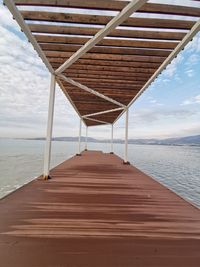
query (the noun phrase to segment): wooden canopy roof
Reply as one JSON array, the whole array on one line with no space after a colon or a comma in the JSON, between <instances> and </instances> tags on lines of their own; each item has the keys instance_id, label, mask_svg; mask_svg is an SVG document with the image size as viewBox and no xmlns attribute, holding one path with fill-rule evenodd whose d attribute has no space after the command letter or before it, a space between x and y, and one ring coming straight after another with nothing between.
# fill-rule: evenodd
<instances>
[{"instance_id":1,"label":"wooden canopy roof","mask_svg":"<svg viewBox=\"0 0 200 267\"><path fill-rule=\"evenodd\" d=\"M128 106L138 97L176 55L199 30L200 8L193 5L194 1L190 1L192 6L181 6L182 0L179 5L166 4L167 1L160 1L160 4L150 3L146 1L131 1L140 3L135 13L127 18L118 26L113 29L103 38L66 68L57 75L56 79L63 91L87 126L97 125L105 123L114 123L124 110ZM14 0L4 0L6 4L51 72L56 72L67 61L69 62L74 53L80 49L111 21L122 10L131 2L129 1L103 0Z\"/></svg>"}]
</instances>

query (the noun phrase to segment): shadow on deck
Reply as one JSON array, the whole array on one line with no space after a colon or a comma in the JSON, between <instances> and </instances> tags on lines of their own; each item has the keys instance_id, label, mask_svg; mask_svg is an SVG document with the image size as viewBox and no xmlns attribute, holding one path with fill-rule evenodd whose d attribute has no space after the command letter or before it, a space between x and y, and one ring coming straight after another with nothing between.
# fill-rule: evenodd
<instances>
[{"instance_id":1,"label":"shadow on deck","mask_svg":"<svg viewBox=\"0 0 200 267\"><path fill-rule=\"evenodd\" d=\"M162 267L185 266L196 267L200 266L200 211L175 194L132 166L123 165L120 158L114 155L88 151L83 153L82 157L74 157L58 166L51 171L52 180L43 181L41 177L18 190L0 201L0 267L42 267L46 266L51 267L83 267L124 267L143 266Z\"/></svg>"}]
</instances>

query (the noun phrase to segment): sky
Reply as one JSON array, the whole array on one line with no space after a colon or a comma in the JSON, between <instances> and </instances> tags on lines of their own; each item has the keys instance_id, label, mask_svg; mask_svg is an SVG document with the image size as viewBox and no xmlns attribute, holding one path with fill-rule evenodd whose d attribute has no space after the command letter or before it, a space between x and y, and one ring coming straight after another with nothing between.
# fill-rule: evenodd
<instances>
[{"instance_id":1,"label":"sky","mask_svg":"<svg viewBox=\"0 0 200 267\"><path fill-rule=\"evenodd\" d=\"M45 66L12 17L7 8L2 5L2 1L0 0L0 137L18 138L43 137L46 135L46 130L50 76ZM200 32L172 62L142 95L138 99L130 108L129 117L129 138L160 138L179 137L200 134ZM57 85L56 91L53 136L78 136L79 118L75 111L58 86ZM109 138L111 134L111 125L103 126L89 127L88 136L98 138ZM123 115L114 126L114 138L124 138L125 133L124 129L125 119ZM86 133L83 125L82 136Z\"/></svg>"}]
</instances>

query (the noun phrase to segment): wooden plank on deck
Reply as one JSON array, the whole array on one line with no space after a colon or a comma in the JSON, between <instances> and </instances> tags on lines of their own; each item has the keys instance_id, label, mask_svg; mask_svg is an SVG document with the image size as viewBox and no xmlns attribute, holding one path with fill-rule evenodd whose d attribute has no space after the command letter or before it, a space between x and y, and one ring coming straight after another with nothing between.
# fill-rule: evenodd
<instances>
[{"instance_id":1,"label":"wooden plank on deck","mask_svg":"<svg viewBox=\"0 0 200 267\"><path fill-rule=\"evenodd\" d=\"M74 157L58 166L51 171L52 180L44 181L39 178L11 194L0 201L0 266L5 267L76 267L131 267L135 266L162 267L182 267L186 266L195 267L200 266L200 214L199 210L151 178L132 166L123 165L121 159L115 155L85 151L81 157Z\"/></svg>"}]
</instances>

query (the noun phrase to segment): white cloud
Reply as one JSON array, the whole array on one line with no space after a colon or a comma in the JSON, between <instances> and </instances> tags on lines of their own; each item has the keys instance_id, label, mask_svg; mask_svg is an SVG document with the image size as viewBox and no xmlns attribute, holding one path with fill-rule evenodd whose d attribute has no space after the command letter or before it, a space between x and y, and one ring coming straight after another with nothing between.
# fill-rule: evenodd
<instances>
[{"instance_id":1,"label":"white cloud","mask_svg":"<svg viewBox=\"0 0 200 267\"><path fill-rule=\"evenodd\" d=\"M153 98L154 97L149 97L149 102L151 106L155 107L158 106L156 107L161 106L163 106L163 104L159 102L157 102L159 101Z\"/></svg>"},{"instance_id":2,"label":"white cloud","mask_svg":"<svg viewBox=\"0 0 200 267\"><path fill-rule=\"evenodd\" d=\"M193 39L193 41L188 44L185 49L187 51L191 52L196 53L200 52L200 33L198 33Z\"/></svg>"},{"instance_id":3,"label":"white cloud","mask_svg":"<svg viewBox=\"0 0 200 267\"><path fill-rule=\"evenodd\" d=\"M197 104L198 102L200 105L200 95L196 95L198 96L195 96L195 100Z\"/></svg>"},{"instance_id":4,"label":"white cloud","mask_svg":"<svg viewBox=\"0 0 200 267\"><path fill-rule=\"evenodd\" d=\"M187 105L200 104L200 95L198 95L196 96L186 100L181 103L182 106Z\"/></svg>"},{"instance_id":5,"label":"white cloud","mask_svg":"<svg viewBox=\"0 0 200 267\"><path fill-rule=\"evenodd\" d=\"M163 77L172 78L175 74L177 71L178 66L181 64L184 59L183 55L181 54L180 54L174 59L173 60L167 67L166 70L163 71Z\"/></svg>"},{"instance_id":6,"label":"white cloud","mask_svg":"<svg viewBox=\"0 0 200 267\"><path fill-rule=\"evenodd\" d=\"M13 30L20 30L19 26L15 22L12 18L12 16L10 12L9 12L7 8L5 8L2 4L1 5L2 1L0 1L0 25L2 25L4 27L12 27Z\"/></svg>"},{"instance_id":7,"label":"white cloud","mask_svg":"<svg viewBox=\"0 0 200 267\"><path fill-rule=\"evenodd\" d=\"M49 74L37 54L32 47L30 43L28 43L25 37L21 38L22 33L17 32L18 26L11 18L10 14L4 7L0 6L0 36L4 38L0 38L0 123L0 136L6 136L10 137L21 136L44 136L46 131L47 113L48 109L49 81ZM71 129L71 135L77 134L76 133L77 116L73 110L73 109L60 89L56 89L55 121L55 135L63 135L70 134L67 128Z\"/></svg>"},{"instance_id":8,"label":"white cloud","mask_svg":"<svg viewBox=\"0 0 200 267\"><path fill-rule=\"evenodd\" d=\"M187 69L189 70L185 70L186 75L189 77L193 77L194 75L194 70L192 69Z\"/></svg>"},{"instance_id":9,"label":"white cloud","mask_svg":"<svg viewBox=\"0 0 200 267\"><path fill-rule=\"evenodd\" d=\"M184 50L187 52L188 52L192 53L189 58L188 61L185 62L185 65L190 67L190 68L191 69L186 69L185 72L186 73L188 77L190 77L194 76L194 72L191 68L191 66L195 65L195 64L199 63L200 55L198 54L200 51L200 33L196 35L193 40L188 43ZM168 82L173 77L175 77L177 81L181 81L181 80L178 73L177 74L179 66L184 62L185 58L183 54L183 52L180 52L177 57L172 60L172 61L162 73L161 80L163 82Z\"/></svg>"},{"instance_id":10,"label":"white cloud","mask_svg":"<svg viewBox=\"0 0 200 267\"><path fill-rule=\"evenodd\" d=\"M153 109L148 108L150 109L141 109L135 110L135 112L131 114L130 119L130 120L134 122L134 124L136 123L140 125L145 123L149 125L153 123L158 123L158 121L171 120L177 120L184 119L188 117L190 117L199 113L198 111L185 109L182 108L178 109L171 109L157 108Z\"/></svg>"},{"instance_id":11,"label":"white cloud","mask_svg":"<svg viewBox=\"0 0 200 267\"><path fill-rule=\"evenodd\" d=\"M186 65L192 66L200 62L200 55L196 53L191 55L186 63Z\"/></svg>"}]
</instances>

